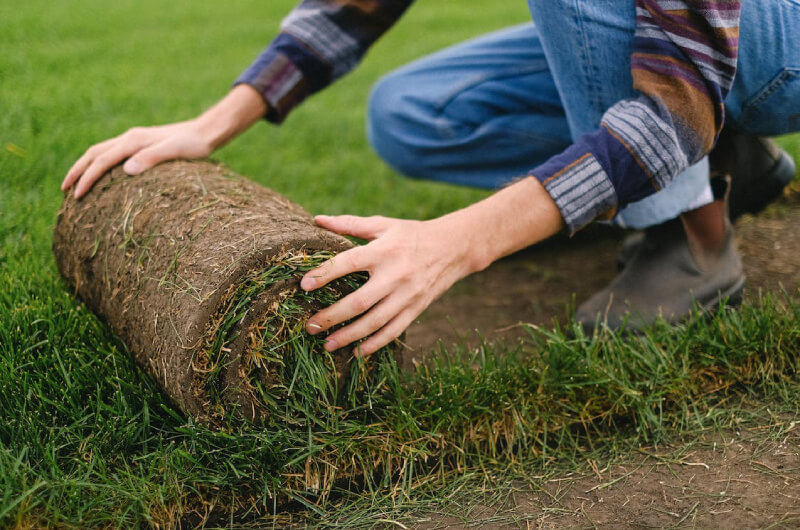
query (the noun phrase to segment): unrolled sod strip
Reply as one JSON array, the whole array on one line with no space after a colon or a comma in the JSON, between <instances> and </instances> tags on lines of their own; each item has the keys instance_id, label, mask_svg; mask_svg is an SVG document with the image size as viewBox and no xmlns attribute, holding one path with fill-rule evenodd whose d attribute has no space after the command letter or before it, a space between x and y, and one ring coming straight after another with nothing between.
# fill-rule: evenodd
<instances>
[{"instance_id":1,"label":"unrolled sod strip","mask_svg":"<svg viewBox=\"0 0 800 530\"><path fill-rule=\"evenodd\" d=\"M256 421L279 405L290 383L284 380L299 352L310 352L320 345L302 332L304 320L312 313L357 287L364 277L351 276L310 294L298 290L301 274L353 245L346 239L316 226L308 213L285 197L236 175L218 163L179 161L163 164L136 177L126 176L119 166L103 177L86 197L77 201L68 194L58 215L53 248L59 270L90 309L102 317L125 342L137 362L155 378L163 391L180 409L201 421L215 423L231 413ZM350 350L342 350L329 356L320 350L312 353L326 358L329 371L319 385L341 390L349 373Z\"/></svg>"}]
</instances>

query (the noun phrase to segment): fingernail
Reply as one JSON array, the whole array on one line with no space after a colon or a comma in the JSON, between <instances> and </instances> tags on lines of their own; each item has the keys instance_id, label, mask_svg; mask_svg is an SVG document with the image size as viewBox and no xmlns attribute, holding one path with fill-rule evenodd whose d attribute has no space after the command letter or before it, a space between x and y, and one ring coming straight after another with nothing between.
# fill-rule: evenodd
<instances>
[{"instance_id":1,"label":"fingernail","mask_svg":"<svg viewBox=\"0 0 800 530\"><path fill-rule=\"evenodd\" d=\"M307 330L309 334L313 335L317 333L318 333L318 331L322 329L322 328L323 327L318 324L312 322L308 322L307 325Z\"/></svg>"},{"instance_id":2,"label":"fingernail","mask_svg":"<svg viewBox=\"0 0 800 530\"><path fill-rule=\"evenodd\" d=\"M131 175L138 174L141 170L141 166L135 159L130 159L124 164L123 169L127 174Z\"/></svg>"},{"instance_id":3,"label":"fingernail","mask_svg":"<svg viewBox=\"0 0 800 530\"><path fill-rule=\"evenodd\" d=\"M328 339L325 343L324 347L326 351L331 352L337 349L338 349L338 345L334 340Z\"/></svg>"},{"instance_id":4,"label":"fingernail","mask_svg":"<svg viewBox=\"0 0 800 530\"><path fill-rule=\"evenodd\" d=\"M308 291L312 290L314 289L316 285L316 281L313 277L307 276L301 280L301 284L300 285L303 290Z\"/></svg>"}]
</instances>

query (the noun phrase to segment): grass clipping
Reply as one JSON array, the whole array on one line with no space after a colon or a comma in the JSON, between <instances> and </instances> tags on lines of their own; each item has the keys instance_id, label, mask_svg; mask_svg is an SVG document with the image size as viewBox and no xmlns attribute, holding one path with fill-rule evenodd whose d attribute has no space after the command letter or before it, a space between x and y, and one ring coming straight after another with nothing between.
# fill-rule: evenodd
<instances>
[{"instance_id":1,"label":"grass clipping","mask_svg":"<svg viewBox=\"0 0 800 530\"><path fill-rule=\"evenodd\" d=\"M346 239L317 227L308 213L279 194L248 181L215 163L179 161L163 164L135 178L127 177L118 166L102 178L88 196L78 202L68 194L59 213L53 244L58 269L88 306L107 321L128 346L136 361L153 376L164 392L181 410L202 422L221 425L233 416L259 422L274 413L290 419L287 409L292 391L300 377L325 397L316 403L333 407L351 383L369 375L369 365L353 362L349 349L327 354L320 339L305 334L303 325L309 315L354 290L367 279L365 275L351 275L310 294L298 289L301 275L353 245ZM315 413L306 402L298 413L304 417ZM384 350L370 365L388 357Z\"/></svg>"}]
</instances>

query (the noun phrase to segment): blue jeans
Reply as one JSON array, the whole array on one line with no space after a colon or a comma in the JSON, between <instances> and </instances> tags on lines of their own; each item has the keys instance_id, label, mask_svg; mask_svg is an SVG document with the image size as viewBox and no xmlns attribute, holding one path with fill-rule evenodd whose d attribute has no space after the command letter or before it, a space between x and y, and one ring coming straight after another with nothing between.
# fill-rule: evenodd
<instances>
[{"instance_id":1,"label":"blue jeans","mask_svg":"<svg viewBox=\"0 0 800 530\"><path fill-rule=\"evenodd\" d=\"M631 45L635 28L634 0L528 0L534 20L547 22L528 24L499 31L447 49L396 70L381 80L374 88L370 98L367 129L371 143L380 156L400 172L409 176L485 188L498 188L519 177L567 147L576 138L597 128L604 113L619 100L635 96L630 69ZM728 126L758 135L772 136L800 130L800 0L744 0L740 42L739 74L726 102ZM637 228L658 224L711 201L708 163L706 158L677 177L671 185L642 201L628 205L616 217L617 224Z\"/></svg>"}]
</instances>

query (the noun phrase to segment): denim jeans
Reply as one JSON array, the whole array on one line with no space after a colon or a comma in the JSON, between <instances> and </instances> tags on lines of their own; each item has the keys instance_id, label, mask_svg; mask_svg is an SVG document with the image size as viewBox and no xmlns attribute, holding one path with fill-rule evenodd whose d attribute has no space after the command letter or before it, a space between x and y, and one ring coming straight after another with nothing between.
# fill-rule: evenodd
<instances>
[{"instance_id":1,"label":"denim jeans","mask_svg":"<svg viewBox=\"0 0 800 530\"><path fill-rule=\"evenodd\" d=\"M369 101L367 135L378 154L401 173L414 177L485 188L498 188L518 178L567 147L576 138L597 128L604 113L619 100L635 96L630 68L631 45L635 29L634 0L528 0L533 19L542 22L505 29L443 50L392 72L375 85ZM800 0L743 0L738 75L726 102L728 126L746 132L768 136L800 130ZM658 224L711 201L708 162L706 158L677 177L666 188L621 210L615 220L620 225L637 228Z\"/></svg>"}]
</instances>

